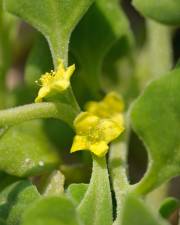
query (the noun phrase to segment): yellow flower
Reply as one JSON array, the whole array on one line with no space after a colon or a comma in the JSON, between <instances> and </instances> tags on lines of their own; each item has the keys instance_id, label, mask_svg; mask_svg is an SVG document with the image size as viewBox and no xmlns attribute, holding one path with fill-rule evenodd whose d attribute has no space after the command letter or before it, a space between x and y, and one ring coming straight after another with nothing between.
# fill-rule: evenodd
<instances>
[{"instance_id":1,"label":"yellow flower","mask_svg":"<svg viewBox=\"0 0 180 225\"><path fill-rule=\"evenodd\" d=\"M109 119L105 118L101 118L88 112L81 112L77 117L74 122L74 126L76 131L76 135L74 138L73 143L71 149L71 153L74 152L81 150L89 150L99 157L104 156L107 152L109 143L116 138L123 132L124 128L123 124L117 123L116 121Z\"/></svg>"},{"instance_id":2,"label":"yellow flower","mask_svg":"<svg viewBox=\"0 0 180 225\"><path fill-rule=\"evenodd\" d=\"M53 92L61 92L65 90L69 87L70 83L70 79L75 69L75 65L72 65L65 69L62 60L59 60L57 70L55 71L51 71L49 74L48 72L42 75L40 79L41 87L38 93L37 99L36 97L35 102L42 102L43 98L49 95L53 94Z\"/></svg>"},{"instance_id":3,"label":"yellow flower","mask_svg":"<svg viewBox=\"0 0 180 225\"><path fill-rule=\"evenodd\" d=\"M87 103L85 107L86 110L91 113L102 118L109 118L122 122L123 120L122 114L121 114L124 109L124 104L122 99L118 94L114 92L110 92L110 93L106 95L102 101L98 102L92 101Z\"/></svg>"}]
</instances>

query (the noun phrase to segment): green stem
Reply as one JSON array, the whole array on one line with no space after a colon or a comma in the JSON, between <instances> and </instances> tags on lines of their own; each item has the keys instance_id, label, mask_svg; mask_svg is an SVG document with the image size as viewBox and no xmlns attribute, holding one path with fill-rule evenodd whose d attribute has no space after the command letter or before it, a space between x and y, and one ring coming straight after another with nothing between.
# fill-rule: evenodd
<instances>
[{"instance_id":1,"label":"green stem","mask_svg":"<svg viewBox=\"0 0 180 225\"><path fill-rule=\"evenodd\" d=\"M0 111L0 127L9 126L15 125L22 122L34 119L43 118L54 118L62 120L66 122L72 127L73 121L79 112L78 110L76 111L69 105L61 103L50 103L43 102L45 103L38 103L30 104L9 109L3 110Z\"/></svg>"},{"instance_id":2,"label":"green stem","mask_svg":"<svg viewBox=\"0 0 180 225\"><path fill-rule=\"evenodd\" d=\"M128 181L127 172L127 161L128 145L130 133L130 131L129 116L127 112L124 116L125 120L126 128L126 132L123 138L122 138L116 142L112 143L111 146L109 157L109 165L112 183L115 194L117 206L116 211L117 211L117 215L113 225L119 225L121 222L121 214L125 195L129 189L130 185Z\"/></svg>"},{"instance_id":3,"label":"green stem","mask_svg":"<svg viewBox=\"0 0 180 225\"><path fill-rule=\"evenodd\" d=\"M111 225L112 223L112 203L110 187L109 178L106 162L106 158L104 157L100 158L93 155L93 165L92 174L89 186L83 199L80 204L78 208L78 211L83 221L86 225Z\"/></svg>"},{"instance_id":4,"label":"green stem","mask_svg":"<svg viewBox=\"0 0 180 225\"><path fill-rule=\"evenodd\" d=\"M56 34L57 35L47 42L49 42L49 44L52 56L54 67L55 69L57 66L58 58L61 58L63 61L65 66L69 65L68 64L68 51L69 39L68 35L67 37L64 37L60 39L61 34L58 35Z\"/></svg>"},{"instance_id":5,"label":"green stem","mask_svg":"<svg viewBox=\"0 0 180 225\"><path fill-rule=\"evenodd\" d=\"M155 78L162 74L167 72L172 66L172 45L171 47L172 36L170 28L166 26L150 20L148 20L147 23L148 47L147 52L149 56L149 64L152 76Z\"/></svg>"},{"instance_id":6,"label":"green stem","mask_svg":"<svg viewBox=\"0 0 180 225\"><path fill-rule=\"evenodd\" d=\"M61 59L62 59L65 66L66 68L68 65L68 51L69 39L68 35L66 35L67 37L66 38L64 37L60 39L58 35L55 35L57 36L51 39L53 40L49 41L49 44L51 51L54 67L56 70L58 63L57 65L59 57ZM66 97L67 95L67 99L70 103L76 110L80 111L80 108L75 97L71 87L67 90ZM60 36L62 35L60 34L59 34Z\"/></svg>"},{"instance_id":7,"label":"green stem","mask_svg":"<svg viewBox=\"0 0 180 225\"><path fill-rule=\"evenodd\" d=\"M117 205L117 215L113 225L117 225L120 224L121 218L121 214L124 198L126 193L127 193L129 186L129 182L128 182L126 170L127 170L127 162L126 164L127 156L127 147L126 143L122 141L122 142L113 143L111 146L111 148L109 158L110 173L111 175L113 187L115 194Z\"/></svg>"},{"instance_id":8,"label":"green stem","mask_svg":"<svg viewBox=\"0 0 180 225\"><path fill-rule=\"evenodd\" d=\"M168 70L169 71L172 66L172 49L171 42L172 40L171 29L168 27L153 21L149 20L147 20L147 41L145 45L142 49L138 57L137 58L137 62L136 73L138 77L139 81L140 88L144 89L145 85L151 80L157 78L161 75L166 74Z\"/></svg>"}]
</instances>

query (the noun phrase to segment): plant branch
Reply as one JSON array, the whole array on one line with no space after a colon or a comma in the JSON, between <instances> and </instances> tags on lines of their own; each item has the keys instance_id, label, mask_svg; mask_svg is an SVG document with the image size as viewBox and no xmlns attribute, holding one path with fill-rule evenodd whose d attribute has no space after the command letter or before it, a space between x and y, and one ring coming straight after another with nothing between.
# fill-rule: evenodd
<instances>
[{"instance_id":1,"label":"plant branch","mask_svg":"<svg viewBox=\"0 0 180 225\"><path fill-rule=\"evenodd\" d=\"M109 161L110 171L113 187L114 188L117 205L117 215L116 219L113 224L113 225L117 225L120 224L120 220L122 207L124 198L127 191L128 191L129 185L126 172L127 167L126 169L127 163L126 165L127 151L127 144L123 141L118 141L120 142L113 143L111 146L110 154L109 157Z\"/></svg>"},{"instance_id":2,"label":"plant branch","mask_svg":"<svg viewBox=\"0 0 180 225\"><path fill-rule=\"evenodd\" d=\"M35 103L22 106L20 106L0 111L0 127L9 126L15 125L19 123L34 119L45 118L54 118L62 120L72 127L73 121L79 112L78 109L76 112L70 105L62 103L55 103L45 102L43 103Z\"/></svg>"}]
</instances>

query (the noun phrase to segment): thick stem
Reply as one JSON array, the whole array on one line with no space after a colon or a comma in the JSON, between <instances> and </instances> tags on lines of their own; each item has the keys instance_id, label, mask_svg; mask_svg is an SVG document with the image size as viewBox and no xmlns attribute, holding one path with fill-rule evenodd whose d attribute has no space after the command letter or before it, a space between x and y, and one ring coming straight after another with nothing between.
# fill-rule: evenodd
<instances>
[{"instance_id":1,"label":"thick stem","mask_svg":"<svg viewBox=\"0 0 180 225\"><path fill-rule=\"evenodd\" d=\"M129 189L130 186L128 181L127 172L127 161L128 147L130 132L129 120L129 116L127 112L124 116L125 120L126 127L126 131L125 136L116 142L112 143L111 146L109 157L109 165L112 183L115 194L117 206L116 210L117 212L116 218L113 224L114 225L119 225L121 220L121 213L123 205L123 203L125 195Z\"/></svg>"},{"instance_id":2,"label":"thick stem","mask_svg":"<svg viewBox=\"0 0 180 225\"><path fill-rule=\"evenodd\" d=\"M45 103L38 103L30 104L9 109L3 110L0 111L0 127L2 127L11 126L22 122L34 119L45 118L54 118L62 120L66 122L72 127L73 121L79 112L80 111L75 111L72 107L66 104L60 103L50 103L43 102Z\"/></svg>"},{"instance_id":3,"label":"thick stem","mask_svg":"<svg viewBox=\"0 0 180 225\"><path fill-rule=\"evenodd\" d=\"M55 34L57 35L47 42L49 42L49 44L52 56L54 67L55 68L57 67L58 59L60 58L62 59L65 66L69 65L68 64L68 51L69 39L68 35L67 37L63 37L63 40L59 38L61 35L61 34L59 35Z\"/></svg>"},{"instance_id":4,"label":"thick stem","mask_svg":"<svg viewBox=\"0 0 180 225\"><path fill-rule=\"evenodd\" d=\"M58 60L59 58L62 59L65 66L66 68L68 65L68 53L69 41L69 37L68 35L64 35L67 36L60 39L59 36L61 36L61 34L58 36L57 34L50 42L49 40L49 44L52 56L54 67L56 69L58 64ZM67 90L67 96L68 100L70 103L75 109L76 110L80 111L80 108L77 102L71 87Z\"/></svg>"},{"instance_id":5,"label":"thick stem","mask_svg":"<svg viewBox=\"0 0 180 225\"><path fill-rule=\"evenodd\" d=\"M148 46L149 64L152 76L155 78L162 74L167 72L172 66L172 43L171 45L172 37L170 28L166 26L150 20L148 20L147 23L147 32L148 38L147 42Z\"/></svg>"},{"instance_id":6,"label":"thick stem","mask_svg":"<svg viewBox=\"0 0 180 225\"><path fill-rule=\"evenodd\" d=\"M109 177L105 157L100 158L93 155L93 166L91 178L90 183L85 195L78 208L78 211L83 221L86 225L99 225L103 224L104 225L108 225L112 224L112 201L110 188Z\"/></svg>"},{"instance_id":7,"label":"thick stem","mask_svg":"<svg viewBox=\"0 0 180 225\"><path fill-rule=\"evenodd\" d=\"M139 82L140 88L144 89L144 88L149 81L153 79L157 78L161 75L165 74L169 71L172 66L172 48L171 44L172 38L171 29L168 27L153 21L149 20L148 19L146 23L147 25L147 41L145 45L142 49L138 57L137 58L137 62L136 73L139 80Z\"/></svg>"},{"instance_id":8,"label":"thick stem","mask_svg":"<svg viewBox=\"0 0 180 225\"><path fill-rule=\"evenodd\" d=\"M113 143L111 146L111 149L109 159L110 172L112 181L113 187L115 194L117 205L117 215L113 225L117 225L120 224L121 218L121 214L124 198L126 193L127 193L129 186L129 185L126 172L127 166L126 160L127 156L127 147L126 143L122 141L122 142Z\"/></svg>"}]
</instances>

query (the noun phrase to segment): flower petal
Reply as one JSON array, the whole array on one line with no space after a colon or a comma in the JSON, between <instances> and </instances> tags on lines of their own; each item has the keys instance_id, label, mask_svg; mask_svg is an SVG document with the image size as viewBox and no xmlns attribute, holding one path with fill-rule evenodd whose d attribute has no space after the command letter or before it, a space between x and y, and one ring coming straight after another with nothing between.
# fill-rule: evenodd
<instances>
[{"instance_id":1,"label":"flower petal","mask_svg":"<svg viewBox=\"0 0 180 225\"><path fill-rule=\"evenodd\" d=\"M99 126L102 131L102 135L103 141L107 142L108 143L115 139L124 131L124 127L123 124L120 124L115 121L114 121L110 119L103 119L105 120L101 120L101 122Z\"/></svg>"},{"instance_id":2,"label":"flower petal","mask_svg":"<svg viewBox=\"0 0 180 225\"><path fill-rule=\"evenodd\" d=\"M106 143L107 142L101 141L96 143L95 143L90 146L90 151L92 152L96 155L100 157L104 156L107 152L109 147L108 146Z\"/></svg>"},{"instance_id":3,"label":"flower petal","mask_svg":"<svg viewBox=\"0 0 180 225\"><path fill-rule=\"evenodd\" d=\"M76 135L74 138L72 146L70 151L71 153L82 150L87 150L89 147L89 143L86 137L84 136L82 136Z\"/></svg>"},{"instance_id":4,"label":"flower petal","mask_svg":"<svg viewBox=\"0 0 180 225\"><path fill-rule=\"evenodd\" d=\"M70 78L73 73L75 69L75 65L73 65L67 68L67 71L65 68L62 60L59 59L58 62L58 66L56 71L52 71L49 73L47 72L41 76L40 81L42 86L39 91L38 96L35 100L35 102L41 102L43 98L47 96L49 94L54 95L52 94L56 94L56 92L61 92L67 89L70 85Z\"/></svg>"},{"instance_id":5,"label":"flower petal","mask_svg":"<svg viewBox=\"0 0 180 225\"><path fill-rule=\"evenodd\" d=\"M50 87L46 86L42 87L41 87L38 93L38 95L35 100L36 103L41 102L42 102L42 99L49 94L50 90Z\"/></svg>"},{"instance_id":6,"label":"flower petal","mask_svg":"<svg viewBox=\"0 0 180 225\"><path fill-rule=\"evenodd\" d=\"M97 126L98 123L100 119L96 116L87 112L84 112L80 113L77 117L74 122L74 124L76 131L77 134L86 135L88 134L89 130L96 126Z\"/></svg>"},{"instance_id":7,"label":"flower petal","mask_svg":"<svg viewBox=\"0 0 180 225\"><path fill-rule=\"evenodd\" d=\"M66 71L65 74L65 79L68 79L69 80L75 70L75 64L74 64L70 66L69 66Z\"/></svg>"},{"instance_id":8,"label":"flower petal","mask_svg":"<svg viewBox=\"0 0 180 225\"><path fill-rule=\"evenodd\" d=\"M124 103L121 97L115 92L110 92L109 94L105 96L104 101L104 103L110 107L110 111L111 110L115 113L121 113L124 109Z\"/></svg>"}]
</instances>

